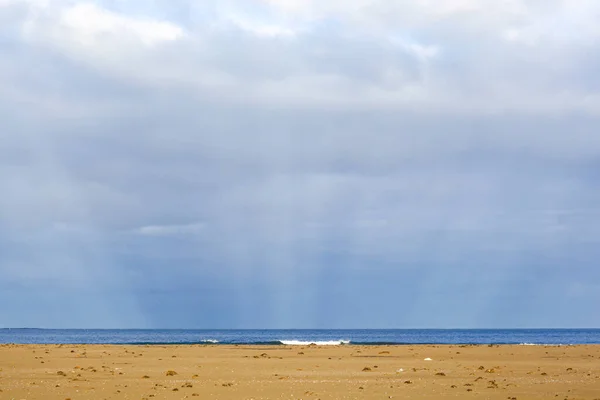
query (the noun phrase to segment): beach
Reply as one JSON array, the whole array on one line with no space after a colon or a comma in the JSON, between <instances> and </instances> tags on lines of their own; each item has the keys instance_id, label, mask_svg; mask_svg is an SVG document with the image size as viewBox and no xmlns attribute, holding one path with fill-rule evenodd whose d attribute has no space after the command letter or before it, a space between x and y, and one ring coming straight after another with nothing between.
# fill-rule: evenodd
<instances>
[{"instance_id":1,"label":"beach","mask_svg":"<svg viewBox=\"0 0 600 400\"><path fill-rule=\"evenodd\" d=\"M600 399L600 345L554 346L529 346L521 345L487 346L457 345L357 346L353 345L331 346L167 345L22 345L0 344L0 399L46 399L50 400L107 399L343 399L437 399L441 398L480 399Z\"/></svg>"}]
</instances>

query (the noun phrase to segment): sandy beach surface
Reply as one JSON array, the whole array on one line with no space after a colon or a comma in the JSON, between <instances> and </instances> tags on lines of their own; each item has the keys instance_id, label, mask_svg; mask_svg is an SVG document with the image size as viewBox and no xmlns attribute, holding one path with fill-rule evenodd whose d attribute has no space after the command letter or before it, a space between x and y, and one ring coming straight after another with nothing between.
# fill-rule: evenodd
<instances>
[{"instance_id":1,"label":"sandy beach surface","mask_svg":"<svg viewBox=\"0 0 600 400\"><path fill-rule=\"evenodd\" d=\"M309 346L123 346L101 345L0 345L0 399L188 399L437 399L441 398L480 399L600 399L600 346Z\"/></svg>"}]
</instances>

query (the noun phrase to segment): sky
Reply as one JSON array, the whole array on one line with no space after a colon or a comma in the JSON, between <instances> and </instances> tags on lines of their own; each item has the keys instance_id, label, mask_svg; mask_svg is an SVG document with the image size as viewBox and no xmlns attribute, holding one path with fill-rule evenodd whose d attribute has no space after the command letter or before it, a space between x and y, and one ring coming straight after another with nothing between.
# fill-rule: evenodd
<instances>
[{"instance_id":1,"label":"sky","mask_svg":"<svg viewBox=\"0 0 600 400\"><path fill-rule=\"evenodd\" d=\"M600 2L593 0L276 0L0 0L0 305L0 327L91 328L453 328L600 327L600 24Z\"/></svg>"}]
</instances>

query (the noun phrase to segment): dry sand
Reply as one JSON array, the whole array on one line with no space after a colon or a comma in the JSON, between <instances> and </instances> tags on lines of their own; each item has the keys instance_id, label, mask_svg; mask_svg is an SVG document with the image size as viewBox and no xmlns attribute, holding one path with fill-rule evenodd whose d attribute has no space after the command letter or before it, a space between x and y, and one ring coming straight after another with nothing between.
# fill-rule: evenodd
<instances>
[{"instance_id":1,"label":"dry sand","mask_svg":"<svg viewBox=\"0 0 600 400\"><path fill-rule=\"evenodd\" d=\"M333 347L297 346L124 346L90 345L0 345L0 399L183 399L187 398L214 399L435 399L443 398L476 399L600 399L600 346L545 347L541 346L340 346Z\"/></svg>"}]
</instances>

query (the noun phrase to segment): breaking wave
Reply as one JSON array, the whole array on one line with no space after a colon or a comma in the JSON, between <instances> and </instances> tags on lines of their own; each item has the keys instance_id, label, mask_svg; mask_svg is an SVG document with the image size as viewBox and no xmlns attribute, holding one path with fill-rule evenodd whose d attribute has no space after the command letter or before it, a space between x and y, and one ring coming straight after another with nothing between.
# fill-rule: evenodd
<instances>
[{"instance_id":1,"label":"breaking wave","mask_svg":"<svg viewBox=\"0 0 600 400\"><path fill-rule=\"evenodd\" d=\"M313 345L324 346L343 345L350 344L350 340L345 340L323 341L311 341L289 340L280 340L279 342L284 345L296 346L299 345Z\"/></svg>"}]
</instances>

